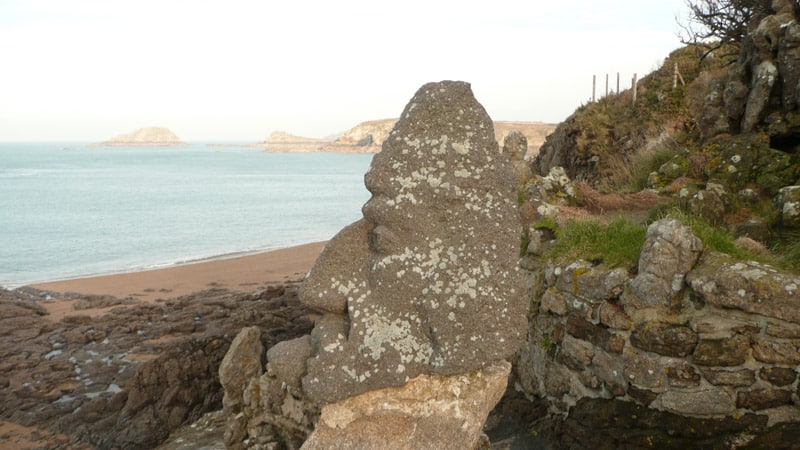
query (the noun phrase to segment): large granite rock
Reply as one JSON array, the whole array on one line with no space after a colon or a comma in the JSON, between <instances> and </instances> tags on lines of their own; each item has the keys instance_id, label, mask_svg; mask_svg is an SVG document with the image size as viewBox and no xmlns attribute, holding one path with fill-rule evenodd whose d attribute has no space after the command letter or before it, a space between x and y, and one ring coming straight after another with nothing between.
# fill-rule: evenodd
<instances>
[{"instance_id":1,"label":"large granite rock","mask_svg":"<svg viewBox=\"0 0 800 450\"><path fill-rule=\"evenodd\" d=\"M483 425L490 411L503 395L511 368L510 363L503 361L469 373L450 376L420 375L403 386L374 390L324 407L317 427L303 446L303 450L324 449L378 449L382 448L401 449L475 449L480 440Z\"/></svg>"},{"instance_id":2,"label":"large granite rock","mask_svg":"<svg viewBox=\"0 0 800 450\"><path fill-rule=\"evenodd\" d=\"M465 82L428 83L415 94L372 163L364 181L373 196L363 207L364 218L343 229L327 244L299 292L302 303L323 313L309 336L276 345L268 351L266 372L252 380L243 393L244 417L231 422L239 430L228 434L245 437L226 443L231 448L256 447L278 442L293 448L303 441L314 423L330 424L334 411L353 411L353 404L364 404L370 411L353 412L347 426L330 426L319 431L308 446L367 448L380 441L385 448L400 443L386 440L392 435L411 445L406 431L417 430L416 438L451 440L460 449L463 442L472 445L489 410L499 398L506 377L497 368L505 366L524 340L528 302L518 264L520 225L516 206L517 182L509 157L499 151L490 119ZM386 419L403 417L400 424L386 423ZM319 419L319 406L329 412Z\"/></svg>"},{"instance_id":3,"label":"large granite rock","mask_svg":"<svg viewBox=\"0 0 800 450\"><path fill-rule=\"evenodd\" d=\"M313 356L307 362L307 372L302 381L304 392L316 402L333 402L374 389L401 385L423 373L451 375L482 368L493 361L510 358L523 340L527 307L517 263L520 230L516 210L516 179L508 158L499 152L489 116L475 99L467 82L443 82L424 85L413 97L364 178L372 197L363 207L364 219L343 230L325 247L301 292L301 302L326 313L312 334Z\"/></svg>"}]
</instances>

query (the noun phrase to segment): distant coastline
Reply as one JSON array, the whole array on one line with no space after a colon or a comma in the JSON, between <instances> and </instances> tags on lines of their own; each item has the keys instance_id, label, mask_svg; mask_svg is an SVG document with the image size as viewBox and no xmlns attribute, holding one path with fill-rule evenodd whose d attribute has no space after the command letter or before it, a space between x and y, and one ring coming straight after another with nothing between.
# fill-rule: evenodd
<instances>
[{"instance_id":1,"label":"distant coastline","mask_svg":"<svg viewBox=\"0 0 800 450\"><path fill-rule=\"evenodd\" d=\"M149 147L162 147L185 146L188 144L180 140L177 135L167 128L163 127L147 127L135 130L129 133L121 134L103 142L91 144L89 146L126 146Z\"/></svg>"},{"instance_id":2,"label":"distant coastline","mask_svg":"<svg viewBox=\"0 0 800 450\"><path fill-rule=\"evenodd\" d=\"M310 138L294 135L281 131L272 132L265 140L250 146L263 148L265 152L282 153L317 152L348 153L375 153L379 152L384 141L388 136L398 119L379 119L360 123L342 134L326 138ZM528 155L532 156L537 154L547 135L555 129L556 125L542 122L495 121L494 126L496 139L501 147L506 135L512 131L519 131L528 139Z\"/></svg>"}]
</instances>

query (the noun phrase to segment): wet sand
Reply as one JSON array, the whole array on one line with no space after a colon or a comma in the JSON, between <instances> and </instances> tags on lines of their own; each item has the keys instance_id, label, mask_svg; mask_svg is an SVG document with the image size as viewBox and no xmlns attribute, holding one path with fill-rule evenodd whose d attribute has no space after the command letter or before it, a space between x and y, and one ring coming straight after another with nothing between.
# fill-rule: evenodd
<instances>
[{"instance_id":1,"label":"wet sand","mask_svg":"<svg viewBox=\"0 0 800 450\"><path fill-rule=\"evenodd\" d=\"M266 286L301 280L308 273L326 242L318 242L293 247L240 256L216 259L150 270L55 281L33 284L32 288L62 293L70 292L83 294L110 295L121 299L130 297L142 301L154 301L160 298L172 298L211 288L221 288L244 291L255 290Z\"/></svg>"}]
</instances>

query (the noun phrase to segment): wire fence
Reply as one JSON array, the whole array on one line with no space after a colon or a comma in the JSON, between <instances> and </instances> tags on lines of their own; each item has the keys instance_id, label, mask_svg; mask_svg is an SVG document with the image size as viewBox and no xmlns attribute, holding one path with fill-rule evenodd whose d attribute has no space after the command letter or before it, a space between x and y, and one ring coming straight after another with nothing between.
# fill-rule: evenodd
<instances>
[{"instance_id":1,"label":"wire fence","mask_svg":"<svg viewBox=\"0 0 800 450\"><path fill-rule=\"evenodd\" d=\"M610 95L608 94L620 93L620 73L616 72L616 91L610 90L609 87L609 74L605 74L605 93L603 97ZM677 63L675 63L673 70L673 77L672 90L676 89L679 81L682 85L686 85ZM635 105L637 100L638 84L638 76L635 72L631 79L632 105ZM597 75L592 75L592 92L591 101L596 103L597 99L596 95L597 93Z\"/></svg>"}]
</instances>

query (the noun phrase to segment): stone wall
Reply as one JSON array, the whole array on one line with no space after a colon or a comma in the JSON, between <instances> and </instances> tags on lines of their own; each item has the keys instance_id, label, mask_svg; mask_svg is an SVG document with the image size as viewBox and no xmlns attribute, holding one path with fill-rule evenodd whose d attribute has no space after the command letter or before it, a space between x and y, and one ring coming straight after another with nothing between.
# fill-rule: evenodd
<instances>
[{"instance_id":1,"label":"stone wall","mask_svg":"<svg viewBox=\"0 0 800 450\"><path fill-rule=\"evenodd\" d=\"M703 250L699 240L677 221L661 221L650 225L635 277L626 270L583 261L562 265L550 262L531 274L533 289L528 341L521 350L517 367L518 387L530 396L544 398L552 412L567 418L586 413L581 409L595 399L613 399L684 418L700 419L692 427L727 419L735 422L736 439L747 441L777 423L800 423L800 292L800 276L788 274L759 263L733 260L727 256Z\"/></svg>"}]
</instances>

